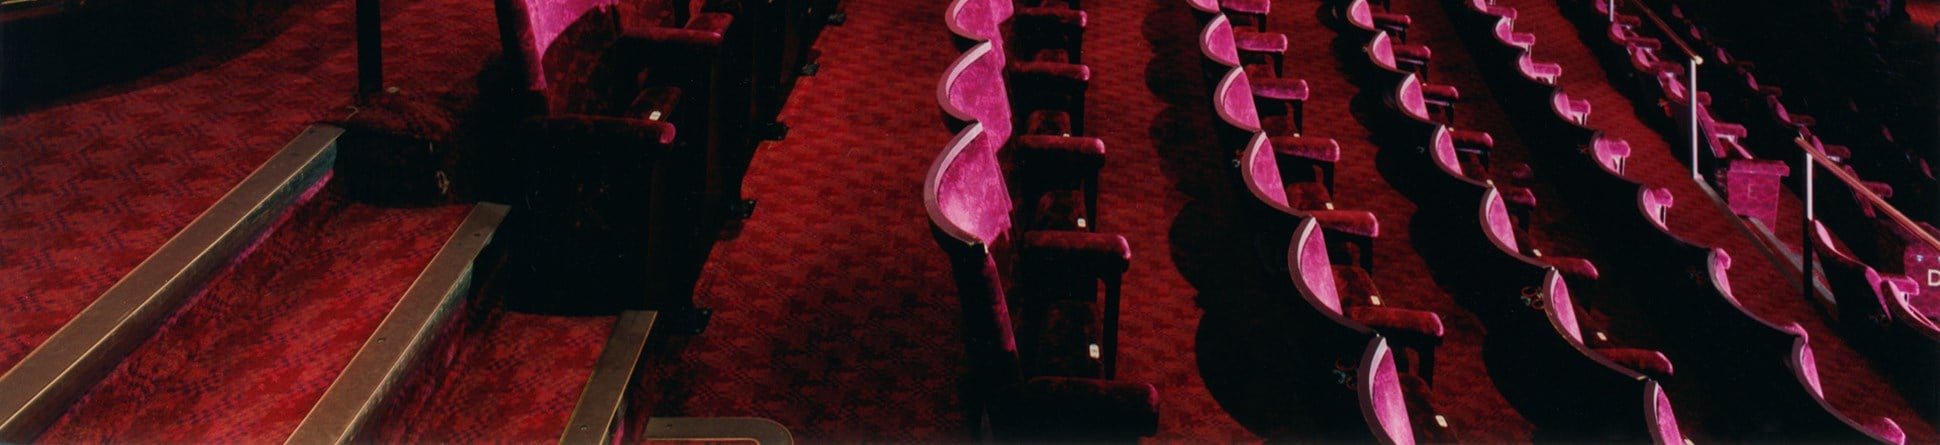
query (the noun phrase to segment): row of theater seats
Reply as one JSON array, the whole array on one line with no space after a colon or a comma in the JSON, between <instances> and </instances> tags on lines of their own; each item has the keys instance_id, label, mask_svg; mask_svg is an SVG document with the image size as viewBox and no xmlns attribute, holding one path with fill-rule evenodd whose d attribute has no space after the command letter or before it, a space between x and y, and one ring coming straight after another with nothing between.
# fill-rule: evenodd
<instances>
[{"instance_id":1,"label":"row of theater seats","mask_svg":"<svg viewBox=\"0 0 1940 445\"><path fill-rule=\"evenodd\" d=\"M496 2L505 60L518 84L519 146L504 163L526 179L511 202L520 203L526 228L536 233L522 258L541 279L534 292L574 311L607 311L617 308L677 308L691 305L689 293L713 233L740 201L739 185L757 142L752 129L774 119L796 64L802 63L820 23L806 11L832 11L831 0L736 2L710 0L500 0ZM620 295L605 301L585 301L588 295Z\"/></svg>"},{"instance_id":2,"label":"row of theater seats","mask_svg":"<svg viewBox=\"0 0 1940 445\"><path fill-rule=\"evenodd\" d=\"M1384 299L1374 272L1374 242L1379 236L1379 221L1372 212L1340 208L1333 197L1336 166L1341 160L1341 147L1335 139L1304 134L1304 103L1312 93L1306 81L1285 76L1289 37L1269 31L1270 2L1188 1L1203 28L1198 35L1205 81L1209 86L1222 155L1232 156L1241 196L1249 196L1246 212L1256 233L1254 250L1285 253L1285 263L1272 263L1264 273L1277 288L1301 295L1294 331L1300 345L1292 360L1300 371L1293 376L1309 412L1315 413L1323 430L1302 433L1318 440L1370 441L1412 443L1418 434L1430 441L1451 441L1455 433L1428 402L1437 349L1445 332L1438 313L1392 306L1406 300Z\"/></svg>"},{"instance_id":3,"label":"row of theater seats","mask_svg":"<svg viewBox=\"0 0 1940 445\"><path fill-rule=\"evenodd\" d=\"M1920 70L1930 67L1931 40L1907 41L1889 25L1905 19L1904 2L1779 2L1756 11L1737 11L1703 3L1662 2L1654 7L1682 37L1692 42L1707 57L1706 76L1719 79L1710 90L1721 93L1737 91L1745 83L1764 94L1744 94L1750 108L1791 106L1816 118L1797 123L1812 127L1812 134L1856 148L1848 162L1867 176L1894 186L1901 194L1892 198L1901 208L1931 212L1936 183L1925 156L1910 148L1929 146L1933 136L1930 74ZM1788 89L1762 88L1751 76L1755 72ZM1722 47L1750 41L1760 45L1737 45L1743 54L1726 53ZM1746 121L1766 121L1767 110L1754 110ZM1881 9L1888 4L1898 4L1901 10L1891 14ZM1749 60L1771 61L1760 68Z\"/></svg>"},{"instance_id":4,"label":"row of theater seats","mask_svg":"<svg viewBox=\"0 0 1940 445\"><path fill-rule=\"evenodd\" d=\"M1864 330L1910 329L1929 344L1940 340L1934 317L1940 317L1940 297L1918 282L1929 270L1940 270L1940 250L1921 241L1914 230L1940 235L1940 230L1925 222L1918 222L1918 228L1906 228L1889 219L1845 183L1829 176L1815 183L1816 220L1806 227L1815 251L1827 267L1826 273L1839 307L1841 321ZM1897 188L1924 197L1935 181L1924 161L1896 146L1867 142L1861 150L1823 142L1819 131L1825 126L1840 134L1852 135L1851 128L1838 129L1839 122L1823 122L1808 115L1790 113L1781 99L1786 91L1778 86L1760 83L1750 62L1733 58L1728 49L1714 43L1703 30L1690 22L1673 5L1671 23L1697 46L1710 52L1707 76L1723 87L1713 90L1714 104L1733 104L1716 109L1733 110L1757 123L1756 133L1791 137L1806 142L1841 164L1838 168L1862 180L1865 187L1878 196L1891 199L1897 187L1885 181L1866 181L1854 164L1878 165L1892 161L1909 162L1919 177L1893 182L1914 186ZM1791 141L1753 145L1759 155L1788 162L1795 169L1807 167ZM1803 195L1803 181L1791 183ZM1876 131L1890 134L1883 126L1875 124ZM1859 240L1849 245L1842 238ZM1885 158L1866 162L1865 157Z\"/></svg>"},{"instance_id":5,"label":"row of theater seats","mask_svg":"<svg viewBox=\"0 0 1940 445\"><path fill-rule=\"evenodd\" d=\"M1670 361L1657 351L1619 347L1592 347L1588 343L1564 278L1588 286L1601 276L1590 260L1545 254L1526 240L1536 200L1525 184L1535 176L1527 165L1509 164L1499 173L1492 171L1489 156L1495 141L1488 133L1452 128L1453 112L1462 95L1456 87L1424 82L1434 52L1429 47L1395 42L1413 22L1411 17L1388 10L1376 14L1365 0L1351 0L1332 6L1343 39L1350 42L1364 41L1369 64L1352 68L1362 88L1375 90L1396 111L1378 132L1399 135L1387 150L1415 146L1415 151L1396 156L1407 168L1393 177L1397 187L1417 190L1422 209L1413 223L1454 228L1452 234L1418 242L1440 244L1464 260L1448 276L1457 278L1449 285L1479 301L1491 337L1510 339L1501 351L1535 367L1508 369L1498 383L1504 394L1538 429L1540 437L1574 440L1613 440L1670 443L1681 441L1674 412L1658 379L1672 375ZM1513 10L1475 3L1485 11L1513 15Z\"/></svg>"},{"instance_id":6,"label":"row of theater seats","mask_svg":"<svg viewBox=\"0 0 1940 445\"><path fill-rule=\"evenodd\" d=\"M1940 235L1932 225L1919 220L1916 227L1906 227L1888 218L1844 182L1827 176L1812 185L1817 217L1805 227L1815 259L1822 263L1824 278L1833 295L1841 323L1856 340L1873 344L1871 350L1899 371L1913 376L1931 375L1940 365L1940 296L1929 284L1919 282L1940 268L1940 249L1924 242L1915 232ZM1852 125L1789 112L1781 99L1787 90L1759 82L1754 64L1736 58L1691 21L1675 6L1671 6L1670 24L1711 56L1706 75L1719 85L1714 103L1736 105L1717 107L1722 110L1733 109L1753 122L1765 123L1754 128L1758 134L1794 136L1820 150L1874 194L1890 200L1897 190L1913 193L1913 201L1925 201L1935 181L1923 159L1891 143L1890 131L1876 121L1865 122L1875 130L1855 132ZM1789 162L1794 169L1808 167L1791 144L1767 144L1753 146L1767 149L1759 154ZM1847 137L1876 133L1885 137L1877 141L1860 138L1861 150L1822 142L1822 131ZM1868 181L1854 165L1873 167L1863 171L1881 173L1893 182ZM1928 383L1916 393L1940 396L1940 389ZM1912 172L1913 178L1896 177L1892 172ZM1842 119L1864 119L1851 113L1841 113ZM1804 195L1802 180L1791 184ZM1893 170L1892 162L1906 163ZM1850 245L1844 239L1859 240Z\"/></svg>"},{"instance_id":7,"label":"row of theater seats","mask_svg":"<svg viewBox=\"0 0 1940 445\"><path fill-rule=\"evenodd\" d=\"M1854 420L1826 402L1806 333L1797 323L1778 324L1747 311L1732 293L1727 277L1731 257L1724 251L1673 233L1668 220L1674 198L1668 189L1651 187L1627 176L1629 144L1588 125L1588 102L1571 99L1555 83L1562 66L1533 71L1528 67L1544 65L1528 59L1535 35L1513 33L1514 10L1472 0L1460 15L1469 33L1499 36L1482 44L1478 66L1510 80L1502 97L1513 118L1527 122L1543 140L1567 141L1575 150L1533 148L1563 170L1557 183L1567 196L1589 204L1600 231L1627 241L1630 251L1621 261L1638 270L1637 276L1650 278L1647 293L1633 296L1664 331L1677 334L1677 347L1710 382L1728 383L1705 387L1709 400L1726 400L1743 425L1711 425L1713 430L1728 431L1753 440L1796 439L1901 443L1905 438L1891 418ZM1662 375L1652 378L1669 378L1669 363L1665 361ZM1546 295L1553 301L1558 291Z\"/></svg>"},{"instance_id":8,"label":"row of theater seats","mask_svg":"<svg viewBox=\"0 0 1940 445\"><path fill-rule=\"evenodd\" d=\"M1157 433L1159 394L1151 384L1115 381L1121 284L1132 254L1124 237L1099 231L1098 177L1106 159L1104 141L1085 135L1084 95L1090 80L1090 68L1082 64L1082 37L1088 17L1075 1L955 0L944 16L961 53L938 84L937 101L956 136L939 153L925 181L925 203L938 246L950 259L964 316L964 338L972 371L963 390L974 430L984 439L1024 442L1046 441L1129 442Z\"/></svg>"}]
</instances>

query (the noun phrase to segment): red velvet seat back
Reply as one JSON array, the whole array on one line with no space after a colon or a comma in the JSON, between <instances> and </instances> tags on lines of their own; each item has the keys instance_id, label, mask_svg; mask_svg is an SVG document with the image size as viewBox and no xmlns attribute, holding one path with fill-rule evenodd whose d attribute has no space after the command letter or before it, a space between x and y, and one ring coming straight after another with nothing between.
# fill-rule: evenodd
<instances>
[{"instance_id":1,"label":"red velvet seat back","mask_svg":"<svg viewBox=\"0 0 1940 445\"><path fill-rule=\"evenodd\" d=\"M1483 227L1491 241L1505 252L1520 255L1520 250L1514 228L1514 223L1507 212L1505 204L1498 189L1492 188L1485 194L1481 209L1481 220Z\"/></svg>"},{"instance_id":2,"label":"red velvet seat back","mask_svg":"<svg viewBox=\"0 0 1940 445\"><path fill-rule=\"evenodd\" d=\"M1392 71L1401 72L1394 55L1392 39L1386 31L1376 33L1366 46L1366 50L1371 60L1376 66Z\"/></svg>"},{"instance_id":3,"label":"red velvet seat back","mask_svg":"<svg viewBox=\"0 0 1940 445\"><path fill-rule=\"evenodd\" d=\"M1385 339L1377 339L1370 346L1370 351L1365 354L1360 369L1360 400L1363 411L1377 443L1387 445L1411 445L1415 443L1414 433L1407 407L1405 392L1400 382L1393 355Z\"/></svg>"},{"instance_id":4,"label":"red velvet seat back","mask_svg":"<svg viewBox=\"0 0 1940 445\"><path fill-rule=\"evenodd\" d=\"M1683 443L1684 438L1680 430L1672 404L1660 383L1653 381L1647 384L1647 393L1651 403L1647 420L1654 434L1653 443L1664 445L1673 445Z\"/></svg>"},{"instance_id":5,"label":"red velvet seat back","mask_svg":"<svg viewBox=\"0 0 1940 445\"><path fill-rule=\"evenodd\" d=\"M1572 297L1566 284L1557 273L1551 272L1546 275L1544 287L1544 297L1545 309L1548 313L1552 323L1560 334L1575 346L1581 347L1584 342Z\"/></svg>"},{"instance_id":6,"label":"red velvet seat back","mask_svg":"<svg viewBox=\"0 0 1940 445\"><path fill-rule=\"evenodd\" d=\"M954 0L945 13L945 23L956 37L973 42L995 42L1002 46L1002 23L1010 18L1015 7L1010 0Z\"/></svg>"},{"instance_id":7,"label":"red velvet seat back","mask_svg":"<svg viewBox=\"0 0 1940 445\"><path fill-rule=\"evenodd\" d=\"M1200 47L1204 56L1219 66L1229 67L1239 67L1241 63L1236 46L1230 19L1223 15L1218 15L1205 26L1200 34Z\"/></svg>"},{"instance_id":8,"label":"red velvet seat back","mask_svg":"<svg viewBox=\"0 0 1940 445\"><path fill-rule=\"evenodd\" d=\"M1396 91L1395 104L1404 114L1413 119L1422 122L1434 122L1429 113L1422 89L1421 81L1417 75L1409 74L1403 78Z\"/></svg>"},{"instance_id":9,"label":"red velvet seat back","mask_svg":"<svg viewBox=\"0 0 1940 445\"><path fill-rule=\"evenodd\" d=\"M610 99L600 92L610 75L602 72L604 52L621 33L616 7L618 0L496 0L496 8L507 65L515 68L521 85L529 92L542 98L543 114L597 112L613 108Z\"/></svg>"},{"instance_id":10,"label":"red velvet seat back","mask_svg":"<svg viewBox=\"0 0 1940 445\"><path fill-rule=\"evenodd\" d=\"M1324 235L1316 220L1308 218L1302 221L1294 236L1288 260L1292 277L1295 281L1302 297L1311 305L1339 321L1343 310Z\"/></svg>"},{"instance_id":11,"label":"red velvet seat back","mask_svg":"<svg viewBox=\"0 0 1940 445\"><path fill-rule=\"evenodd\" d=\"M1246 132L1257 132L1261 130L1260 120L1254 100L1250 82L1243 69L1235 68L1228 71L1217 86L1215 92L1215 108L1218 114L1228 126Z\"/></svg>"},{"instance_id":12,"label":"red velvet seat back","mask_svg":"<svg viewBox=\"0 0 1940 445\"><path fill-rule=\"evenodd\" d=\"M1008 140L1013 131L1011 108L1004 73L1006 62L1004 53L998 49L994 42L983 42L972 47L961 55L949 68L938 87L938 102L952 121L953 127L967 124L973 121L983 123L983 132L990 138L998 141Z\"/></svg>"},{"instance_id":13,"label":"red velvet seat back","mask_svg":"<svg viewBox=\"0 0 1940 445\"><path fill-rule=\"evenodd\" d=\"M1480 187L1487 187L1486 183L1479 182L1469 177L1466 173L1462 163L1452 135L1453 131L1447 126L1438 126L1430 142L1428 154L1435 166L1450 177L1474 184Z\"/></svg>"},{"instance_id":14,"label":"red velvet seat back","mask_svg":"<svg viewBox=\"0 0 1940 445\"><path fill-rule=\"evenodd\" d=\"M1021 382L1016 343L1007 307L1000 266L991 253L991 247L1005 238L1010 225L1011 204L996 153L1000 143L988 135L981 124L972 123L957 134L939 155L926 177L924 194L926 207L939 245L950 258L965 319L965 342L975 371L986 387L1007 387Z\"/></svg>"},{"instance_id":15,"label":"red velvet seat back","mask_svg":"<svg viewBox=\"0 0 1940 445\"><path fill-rule=\"evenodd\" d=\"M1345 7L1345 19L1354 27L1370 32L1376 31L1373 15L1368 0L1350 0Z\"/></svg>"},{"instance_id":16,"label":"red velvet seat back","mask_svg":"<svg viewBox=\"0 0 1940 445\"><path fill-rule=\"evenodd\" d=\"M1254 133L1254 137L1249 142L1246 149L1241 153L1241 171L1243 184L1254 197L1262 203L1277 210L1285 211L1290 210L1290 205L1274 149L1265 133Z\"/></svg>"}]
</instances>

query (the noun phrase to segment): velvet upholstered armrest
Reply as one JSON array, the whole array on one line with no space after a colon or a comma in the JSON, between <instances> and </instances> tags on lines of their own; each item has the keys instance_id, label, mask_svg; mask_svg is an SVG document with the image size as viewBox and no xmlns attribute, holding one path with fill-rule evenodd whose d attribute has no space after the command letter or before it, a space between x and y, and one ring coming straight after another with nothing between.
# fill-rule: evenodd
<instances>
[{"instance_id":1,"label":"velvet upholstered armrest","mask_svg":"<svg viewBox=\"0 0 1940 445\"><path fill-rule=\"evenodd\" d=\"M659 46L664 45L697 49L706 49L719 48L723 42L723 38L734 19L731 14L721 13L701 13L694 16L684 28L653 27L626 29L622 37L622 42L636 45Z\"/></svg>"},{"instance_id":2,"label":"velvet upholstered armrest","mask_svg":"<svg viewBox=\"0 0 1940 445\"><path fill-rule=\"evenodd\" d=\"M1017 415L1020 422L1053 437L1066 435L1070 438L1133 437L1150 436L1156 433L1159 411L1159 394L1151 384L1120 382L1097 379L1061 377L1037 377L1026 382L1020 391Z\"/></svg>"},{"instance_id":3,"label":"velvet upholstered armrest","mask_svg":"<svg viewBox=\"0 0 1940 445\"><path fill-rule=\"evenodd\" d=\"M656 147L667 147L675 140L676 131L672 124L655 120L576 114L564 114L530 118L524 122L525 133L549 140L588 140L601 143L620 144L632 144Z\"/></svg>"},{"instance_id":4,"label":"velvet upholstered armrest","mask_svg":"<svg viewBox=\"0 0 1940 445\"><path fill-rule=\"evenodd\" d=\"M1440 316L1436 313L1428 311L1376 306L1355 306L1347 309L1346 313L1349 318L1392 336L1402 333L1404 337L1435 339L1443 337L1444 327Z\"/></svg>"},{"instance_id":5,"label":"velvet upholstered armrest","mask_svg":"<svg viewBox=\"0 0 1940 445\"><path fill-rule=\"evenodd\" d=\"M1027 232L1025 236L1026 249L1022 252L1020 260L1032 265L1034 269L1060 270L1100 277L1123 274L1129 267L1129 261L1132 254L1128 243L1122 235L1077 231L1044 230Z\"/></svg>"}]
</instances>

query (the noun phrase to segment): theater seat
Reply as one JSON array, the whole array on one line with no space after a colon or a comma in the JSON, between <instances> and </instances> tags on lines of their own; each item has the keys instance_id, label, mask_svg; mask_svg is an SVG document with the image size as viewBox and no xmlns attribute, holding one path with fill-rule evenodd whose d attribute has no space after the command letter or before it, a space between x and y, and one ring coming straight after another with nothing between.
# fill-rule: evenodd
<instances>
[{"instance_id":1,"label":"theater seat","mask_svg":"<svg viewBox=\"0 0 1940 445\"><path fill-rule=\"evenodd\" d=\"M1517 10L1511 7L1495 5L1493 0L1467 0L1465 3L1468 10L1472 12L1504 18L1513 21L1517 16Z\"/></svg>"},{"instance_id":2,"label":"theater seat","mask_svg":"<svg viewBox=\"0 0 1940 445\"><path fill-rule=\"evenodd\" d=\"M1497 41L1507 46L1527 51L1531 49L1536 42L1536 36L1532 33L1514 31L1513 18L1505 18L1497 21L1493 29L1493 34Z\"/></svg>"},{"instance_id":3,"label":"theater seat","mask_svg":"<svg viewBox=\"0 0 1940 445\"><path fill-rule=\"evenodd\" d=\"M1405 35L1407 30L1412 24L1412 18L1405 14L1383 13L1376 13L1371 10L1367 0L1350 0L1344 7L1344 19L1352 26L1370 33L1388 32L1394 34L1396 39L1405 42Z\"/></svg>"},{"instance_id":4,"label":"theater seat","mask_svg":"<svg viewBox=\"0 0 1940 445\"><path fill-rule=\"evenodd\" d=\"M1399 45L1392 42L1386 32L1376 32L1364 48L1373 64L1380 68L1399 73L1413 73L1419 76L1426 76L1426 66L1432 58L1432 52L1428 47L1421 45Z\"/></svg>"},{"instance_id":5,"label":"theater seat","mask_svg":"<svg viewBox=\"0 0 1940 445\"><path fill-rule=\"evenodd\" d=\"M1409 74L1403 78L1394 93L1394 104L1409 117L1427 124L1434 124L1436 112L1440 112L1444 122L1454 121L1453 109L1454 103L1460 99L1460 92L1452 86L1427 84L1414 74ZM1489 145L1494 145L1491 137Z\"/></svg>"},{"instance_id":6,"label":"theater seat","mask_svg":"<svg viewBox=\"0 0 1940 445\"><path fill-rule=\"evenodd\" d=\"M1525 52L1517 58L1518 68L1525 77L1543 84L1556 85L1559 80L1562 70L1559 64L1535 61L1531 53Z\"/></svg>"},{"instance_id":7,"label":"theater seat","mask_svg":"<svg viewBox=\"0 0 1940 445\"><path fill-rule=\"evenodd\" d=\"M1220 0L1221 9L1229 16L1243 19L1255 25L1258 31L1267 31L1267 21L1271 8L1271 0Z\"/></svg>"},{"instance_id":8,"label":"theater seat","mask_svg":"<svg viewBox=\"0 0 1940 445\"><path fill-rule=\"evenodd\" d=\"M937 243L949 259L963 316L963 336L972 374L963 398L973 415L987 419L995 439L1005 441L1075 440L1133 442L1156 431L1158 396L1152 385L1111 380L1117 349L1118 287L1132 254L1122 236L1098 233L1061 231L1028 231L1017 247L1009 245L1013 232L1008 187L997 154L1009 135L989 135L981 122L972 122L962 128L937 157L925 179L924 202ZM1024 332L1039 333L1046 324L1045 315L1029 309L1048 307L1047 297L1076 302L1096 297L1094 291L1081 291L1103 282L1102 337L1092 358L1102 363L1094 376L1030 375L1024 359L1047 353L1035 340L1023 345L1024 355L1011 324L1009 294L1032 296L1017 303L1024 309Z\"/></svg>"},{"instance_id":9,"label":"theater seat","mask_svg":"<svg viewBox=\"0 0 1940 445\"><path fill-rule=\"evenodd\" d=\"M1326 237L1318 220L1304 219L1296 230L1287 255L1289 270L1303 299L1308 305L1336 323L1363 331L1372 330L1390 339L1396 346L1414 351L1415 375L1432 384L1433 379L1434 351L1442 342L1444 330L1440 316L1433 312L1372 305L1351 307L1340 298L1343 293L1378 295L1380 291L1371 289L1342 290L1336 275L1365 276L1366 272L1355 267L1336 263L1329 254ZM1350 284L1371 286L1375 280L1363 278L1345 281Z\"/></svg>"},{"instance_id":10,"label":"theater seat","mask_svg":"<svg viewBox=\"0 0 1940 445\"><path fill-rule=\"evenodd\" d=\"M1847 249L1846 245L1819 221L1809 221L1807 235L1812 243L1814 257L1820 260L1827 285L1833 292L1832 296L1843 324L1878 329L1890 325L1893 321L1888 306L1893 296L1887 292L1884 281L1888 279L1872 267L1862 262Z\"/></svg>"}]
</instances>

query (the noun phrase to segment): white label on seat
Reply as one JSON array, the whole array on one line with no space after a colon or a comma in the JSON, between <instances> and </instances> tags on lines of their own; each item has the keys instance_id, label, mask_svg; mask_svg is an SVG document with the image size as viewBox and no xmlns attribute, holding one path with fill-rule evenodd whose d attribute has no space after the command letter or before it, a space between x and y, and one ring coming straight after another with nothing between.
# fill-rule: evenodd
<instances>
[{"instance_id":1,"label":"white label on seat","mask_svg":"<svg viewBox=\"0 0 1940 445\"><path fill-rule=\"evenodd\" d=\"M1435 417L1436 424L1440 427L1447 428L1448 424L1444 416L1437 414Z\"/></svg>"},{"instance_id":2,"label":"white label on seat","mask_svg":"<svg viewBox=\"0 0 1940 445\"><path fill-rule=\"evenodd\" d=\"M653 111L648 114L648 119L657 121L661 119L663 113L659 111Z\"/></svg>"},{"instance_id":3,"label":"white label on seat","mask_svg":"<svg viewBox=\"0 0 1940 445\"><path fill-rule=\"evenodd\" d=\"M1382 305L1381 298L1377 295L1370 295L1371 304L1377 306Z\"/></svg>"},{"instance_id":4,"label":"white label on seat","mask_svg":"<svg viewBox=\"0 0 1940 445\"><path fill-rule=\"evenodd\" d=\"M1088 227L1088 221L1084 218L1081 217L1076 219L1076 226L1080 229L1084 229Z\"/></svg>"},{"instance_id":5,"label":"white label on seat","mask_svg":"<svg viewBox=\"0 0 1940 445\"><path fill-rule=\"evenodd\" d=\"M1596 332L1595 334L1596 338L1600 341L1606 341L1608 340L1606 335L1602 332Z\"/></svg>"},{"instance_id":6,"label":"white label on seat","mask_svg":"<svg viewBox=\"0 0 1940 445\"><path fill-rule=\"evenodd\" d=\"M1089 344L1089 354L1090 358L1095 359L1101 359L1101 350L1098 344Z\"/></svg>"}]
</instances>

